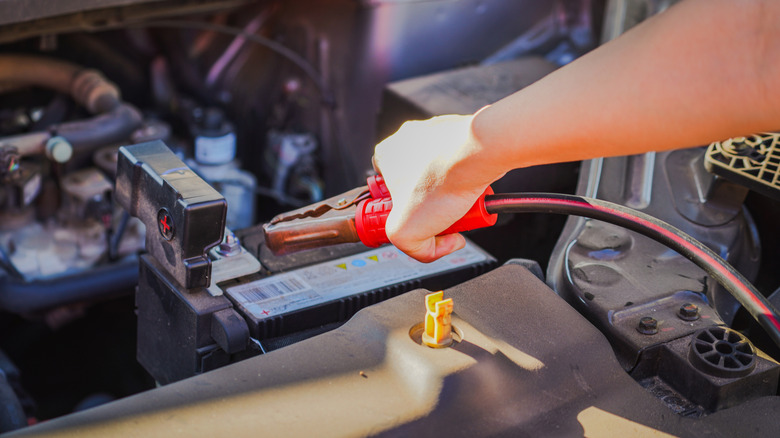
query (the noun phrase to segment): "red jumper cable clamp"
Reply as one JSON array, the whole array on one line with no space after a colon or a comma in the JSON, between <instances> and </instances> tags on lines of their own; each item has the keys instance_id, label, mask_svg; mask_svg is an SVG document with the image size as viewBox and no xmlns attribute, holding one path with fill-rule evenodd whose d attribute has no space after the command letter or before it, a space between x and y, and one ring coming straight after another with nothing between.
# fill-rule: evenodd
<instances>
[{"instance_id":1,"label":"red jumper cable clamp","mask_svg":"<svg viewBox=\"0 0 780 438\"><path fill-rule=\"evenodd\" d=\"M368 178L366 186L356 188L343 194L315 204L277 216L264 226L266 244L274 254L280 255L342 243L360 242L370 247L377 247L389 242L385 230L386 219L392 208L392 200L388 189L381 176L373 176ZM458 221L440 234L442 235L456 233L494 225L498 215L488 213L485 207L485 196L494 193L489 186L466 214Z\"/></svg>"}]
</instances>

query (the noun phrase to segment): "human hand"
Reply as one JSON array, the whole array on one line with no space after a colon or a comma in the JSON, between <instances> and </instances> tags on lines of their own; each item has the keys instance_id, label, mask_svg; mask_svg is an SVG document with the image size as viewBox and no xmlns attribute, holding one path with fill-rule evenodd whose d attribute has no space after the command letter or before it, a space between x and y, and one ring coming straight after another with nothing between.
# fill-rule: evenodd
<instances>
[{"instance_id":1,"label":"human hand","mask_svg":"<svg viewBox=\"0 0 780 438\"><path fill-rule=\"evenodd\" d=\"M459 234L436 236L466 214L488 185L503 175L473 134L472 125L473 116L448 115L435 117L425 121L406 122L397 132L376 146L373 161L375 170L382 175L393 199L393 208L388 217L385 230L390 241L403 252L422 262L431 262L465 246L465 239Z\"/></svg>"}]
</instances>

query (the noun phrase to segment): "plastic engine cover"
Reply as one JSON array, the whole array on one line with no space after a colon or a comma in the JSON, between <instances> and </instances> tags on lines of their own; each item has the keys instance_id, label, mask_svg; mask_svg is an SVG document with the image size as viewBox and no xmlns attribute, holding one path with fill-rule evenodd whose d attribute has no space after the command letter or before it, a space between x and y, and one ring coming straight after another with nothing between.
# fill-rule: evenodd
<instances>
[{"instance_id":1,"label":"plastic engine cover","mask_svg":"<svg viewBox=\"0 0 780 438\"><path fill-rule=\"evenodd\" d=\"M445 298L454 298L453 324L464 338L450 348L434 349L419 345L410 338L410 329L423 320L425 290L417 290L362 310L341 328L276 351L100 407L27 428L20 435L62 431L71 428L81 436L166 436L173 430L184 436L222 436L256 434L267 436L447 436L579 436L586 435L635 436L660 431L680 436L736 436L746 433L756 436L780 436L779 397L762 397L699 419L677 416L624 372L602 334L525 268L509 264L444 292Z\"/></svg>"}]
</instances>

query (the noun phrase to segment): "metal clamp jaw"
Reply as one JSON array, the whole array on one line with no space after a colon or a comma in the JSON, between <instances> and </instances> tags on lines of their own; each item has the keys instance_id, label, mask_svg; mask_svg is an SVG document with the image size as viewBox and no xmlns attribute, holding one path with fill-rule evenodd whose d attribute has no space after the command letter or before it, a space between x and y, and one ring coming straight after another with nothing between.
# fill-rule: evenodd
<instances>
[{"instance_id":1,"label":"metal clamp jaw","mask_svg":"<svg viewBox=\"0 0 780 438\"><path fill-rule=\"evenodd\" d=\"M116 197L120 205L132 215L139 218L146 225L146 249L174 279L187 289L210 286L211 281L211 263L207 253L209 249L219 244L223 238L227 208L226 200L214 189L177 158L163 142L159 140L120 148L117 168Z\"/></svg>"}]
</instances>

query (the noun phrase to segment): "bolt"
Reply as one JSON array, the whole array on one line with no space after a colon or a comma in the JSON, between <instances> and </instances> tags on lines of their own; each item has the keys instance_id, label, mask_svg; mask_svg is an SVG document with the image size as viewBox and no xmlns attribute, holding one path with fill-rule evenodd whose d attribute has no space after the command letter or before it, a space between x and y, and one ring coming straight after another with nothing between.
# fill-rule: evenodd
<instances>
[{"instance_id":1,"label":"bolt","mask_svg":"<svg viewBox=\"0 0 780 438\"><path fill-rule=\"evenodd\" d=\"M347 200L346 198L342 198L338 200L337 203L338 206L342 206L346 205L348 201Z\"/></svg>"},{"instance_id":2,"label":"bolt","mask_svg":"<svg viewBox=\"0 0 780 438\"><path fill-rule=\"evenodd\" d=\"M640 333L647 335L653 335L658 333L658 322L655 318L649 317L642 317L639 322L637 329Z\"/></svg>"},{"instance_id":3,"label":"bolt","mask_svg":"<svg viewBox=\"0 0 780 438\"><path fill-rule=\"evenodd\" d=\"M680 308L677 316L686 321L694 321L700 318L699 312L699 308L695 304L689 303L684 303Z\"/></svg>"},{"instance_id":4,"label":"bolt","mask_svg":"<svg viewBox=\"0 0 780 438\"><path fill-rule=\"evenodd\" d=\"M226 230L225 237L218 247L217 252L221 255L227 257L234 256L240 254L241 250L241 245L239 240L235 234L231 230Z\"/></svg>"}]
</instances>

